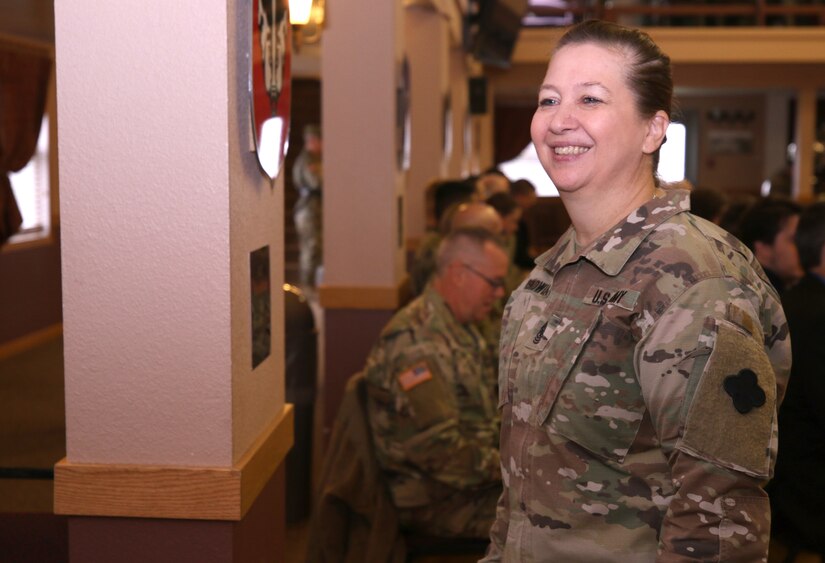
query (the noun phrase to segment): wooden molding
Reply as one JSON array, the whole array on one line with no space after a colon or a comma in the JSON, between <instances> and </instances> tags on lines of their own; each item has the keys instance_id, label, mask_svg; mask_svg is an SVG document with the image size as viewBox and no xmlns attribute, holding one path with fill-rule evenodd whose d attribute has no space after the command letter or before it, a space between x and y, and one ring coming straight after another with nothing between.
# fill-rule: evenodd
<instances>
[{"instance_id":1,"label":"wooden molding","mask_svg":"<svg viewBox=\"0 0 825 563\"><path fill-rule=\"evenodd\" d=\"M294 413L292 404L286 404L280 414L261 434L247 452L232 467L198 467L123 465L74 463L64 458L55 467L54 494L54 510L58 515L108 516L239 521L246 514L263 487L283 461L292 446L294 438Z\"/></svg>"},{"instance_id":2,"label":"wooden molding","mask_svg":"<svg viewBox=\"0 0 825 563\"><path fill-rule=\"evenodd\" d=\"M395 310L407 303L409 292L408 276L403 279L397 286L336 286L322 285L319 289L319 300L324 309L361 309L384 310Z\"/></svg>"},{"instance_id":3,"label":"wooden molding","mask_svg":"<svg viewBox=\"0 0 825 563\"><path fill-rule=\"evenodd\" d=\"M63 328L62 323L57 323L53 325L0 345L0 360L4 360L26 351L42 344L50 340L61 336Z\"/></svg>"},{"instance_id":4,"label":"wooden molding","mask_svg":"<svg viewBox=\"0 0 825 563\"><path fill-rule=\"evenodd\" d=\"M670 57L676 67L681 63L825 63L825 51L822 47L825 36L824 27L671 27L643 28ZM514 64L535 63L546 65L553 47L564 32L565 28L522 29L512 57Z\"/></svg>"}]
</instances>

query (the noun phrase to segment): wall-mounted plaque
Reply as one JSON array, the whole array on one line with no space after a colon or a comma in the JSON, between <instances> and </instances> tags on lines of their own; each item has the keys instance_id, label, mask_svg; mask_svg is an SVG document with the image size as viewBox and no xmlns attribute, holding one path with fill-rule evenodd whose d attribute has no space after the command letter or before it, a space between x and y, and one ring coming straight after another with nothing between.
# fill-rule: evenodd
<instances>
[{"instance_id":1,"label":"wall-mounted plaque","mask_svg":"<svg viewBox=\"0 0 825 563\"><path fill-rule=\"evenodd\" d=\"M269 356L271 351L271 295L269 246L265 246L250 253L251 306L252 362L253 369Z\"/></svg>"},{"instance_id":2,"label":"wall-mounted plaque","mask_svg":"<svg viewBox=\"0 0 825 563\"><path fill-rule=\"evenodd\" d=\"M279 175L287 151L290 122L292 36L286 0L252 0L252 62L251 67L252 120L258 161L263 171L273 180Z\"/></svg>"},{"instance_id":3,"label":"wall-mounted plaque","mask_svg":"<svg viewBox=\"0 0 825 563\"><path fill-rule=\"evenodd\" d=\"M398 169L402 171L408 170L410 165L410 147L411 143L410 126L410 65L406 56L400 64L399 62L396 80L396 139L397 161Z\"/></svg>"}]
</instances>

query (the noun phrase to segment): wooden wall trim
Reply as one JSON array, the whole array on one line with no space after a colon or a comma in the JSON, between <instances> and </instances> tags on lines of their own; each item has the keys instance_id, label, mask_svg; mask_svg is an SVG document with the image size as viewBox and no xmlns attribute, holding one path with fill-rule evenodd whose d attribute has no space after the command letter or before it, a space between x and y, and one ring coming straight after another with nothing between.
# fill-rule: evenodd
<instances>
[{"instance_id":1,"label":"wooden wall trim","mask_svg":"<svg viewBox=\"0 0 825 563\"><path fill-rule=\"evenodd\" d=\"M407 302L409 295L409 281L406 275L397 286L339 286L323 285L319 287L319 301L324 309L357 309L380 310L396 310Z\"/></svg>"},{"instance_id":2,"label":"wooden wall trim","mask_svg":"<svg viewBox=\"0 0 825 563\"><path fill-rule=\"evenodd\" d=\"M294 413L292 404L286 404L280 414L262 433L246 454L230 467L196 467L73 463L64 458L55 466L54 499L54 513L64 515L107 516L240 521L275 471L283 462L294 441Z\"/></svg>"},{"instance_id":3,"label":"wooden wall trim","mask_svg":"<svg viewBox=\"0 0 825 563\"><path fill-rule=\"evenodd\" d=\"M0 345L0 360L4 360L38 346L48 341L61 336L63 329L62 323L55 324Z\"/></svg>"},{"instance_id":4,"label":"wooden wall trim","mask_svg":"<svg viewBox=\"0 0 825 563\"><path fill-rule=\"evenodd\" d=\"M825 36L825 27L811 27L653 27L643 28L671 58L676 66L680 63L825 63L825 51L822 47ZM547 64L552 48L564 32L564 28L521 29L512 59L514 64L532 63Z\"/></svg>"},{"instance_id":5,"label":"wooden wall trim","mask_svg":"<svg viewBox=\"0 0 825 563\"><path fill-rule=\"evenodd\" d=\"M17 36L6 32L0 31L0 45L4 50L28 53L35 53L43 55L53 60L55 57L55 52L54 43L42 39Z\"/></svg>"}]
</instances>

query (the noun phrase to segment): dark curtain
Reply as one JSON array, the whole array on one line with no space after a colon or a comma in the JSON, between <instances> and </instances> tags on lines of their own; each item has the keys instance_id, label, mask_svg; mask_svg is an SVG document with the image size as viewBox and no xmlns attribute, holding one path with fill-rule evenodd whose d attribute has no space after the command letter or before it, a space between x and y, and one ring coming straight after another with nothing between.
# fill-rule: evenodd
<instances>
[{"instance_id":1,"label":"dark curtain","mask_svg":"<svg viewBox=\"0 0 825 563\"><path fill-rule=\"evenodd\" d=\"M531 140L530 133L530 126L535 107L522 105L514 106L496 105L494 116L495 131L494 136L494 162L498 164L509 161L517 156L528 144Z\"/></svg>"},{"instance_id":2,"label":"dark curtain","mask_svg":"<svg viewBox=\"0 0 825 563\"><path fill-rule=\"evenodd\" d=\"M19 229L22 219L12 191L8 176L9 172L18 172L28 163L35 151L45 106L51 69L51 61L48 55L22 51L0 45L0 247Z\"/></svg>"}]
</instances>

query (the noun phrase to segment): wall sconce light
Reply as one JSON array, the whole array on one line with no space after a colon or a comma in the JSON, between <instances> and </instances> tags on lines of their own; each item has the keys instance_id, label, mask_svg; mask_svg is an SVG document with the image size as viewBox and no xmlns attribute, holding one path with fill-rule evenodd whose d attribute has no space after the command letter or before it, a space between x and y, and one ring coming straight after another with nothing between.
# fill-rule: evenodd
<instances>
[{"instance_id":1,"label":"wall sconce light","mask_svg":"<svg viewBox=\"0 0 825 563\"><path fill-rule=\"evenodd\" d=\"M289 0L290 23L294 25L305 25L309 23L312 10L313 0Z\"/></svg>"},{"instance_id":2,"label":"wall sconce light","mask_svg":"<svg viewBox=\"0 0 825 563\"><path fill-rule=\"evenodd\" d=\"M293 24L293 36L295 43L295 47L298 51L303 44L311 44L319 42L326 17L325 8L326 0L289 0L290 14L290 23Z\"/></svg>"}]
</instances>

